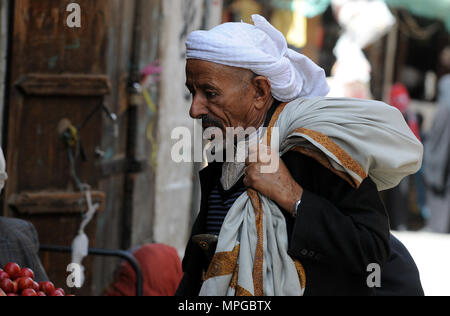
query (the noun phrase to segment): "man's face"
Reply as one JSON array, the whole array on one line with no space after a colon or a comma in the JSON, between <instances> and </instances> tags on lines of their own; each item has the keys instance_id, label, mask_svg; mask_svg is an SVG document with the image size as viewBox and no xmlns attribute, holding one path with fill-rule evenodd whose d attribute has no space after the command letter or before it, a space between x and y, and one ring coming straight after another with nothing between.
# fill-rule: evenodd
<instances>
[{"instance_id":1,"label":"man's face","mask_svg":"<svg viewBox=\"0 0 450 316\"><path fill-rule=\"evenodd\" d=\"M187 61L186 73L187 77L186 85L193 97L190 113L191 117L195 119L201 119L203 123L203 128L218 127L225 133L227 128L232 127L236 128L241 127L245 129L252 126L254 122L254 112L255 90L252 84L253 73L248 70L216 64L210 62L192 59Z\"/></svg>"}]
</instances>

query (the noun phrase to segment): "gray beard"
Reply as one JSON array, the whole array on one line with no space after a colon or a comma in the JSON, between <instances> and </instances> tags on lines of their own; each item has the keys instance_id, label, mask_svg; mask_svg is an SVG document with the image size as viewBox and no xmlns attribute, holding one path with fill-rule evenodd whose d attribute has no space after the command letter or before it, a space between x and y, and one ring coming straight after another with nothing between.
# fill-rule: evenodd
<instances>
[{"instance_id":1,"label":"gray beard","mask_svg":"<svg viewBox=\"0 0 450 316\"><path fill-rule=\"evenodd\" d=\"M237 152L238 144L235 147L235 162L224 162L222 168L222 172L221 183L223 187L226 191L230 190L239 180L244 175L246 166L245 163L245 157L237 157L238 151ZM261 141L262 135L264 128L259 128L257 133L250 136L246 142L250 142L255 137L259 137Z\"/></svg>"}]
</instances>

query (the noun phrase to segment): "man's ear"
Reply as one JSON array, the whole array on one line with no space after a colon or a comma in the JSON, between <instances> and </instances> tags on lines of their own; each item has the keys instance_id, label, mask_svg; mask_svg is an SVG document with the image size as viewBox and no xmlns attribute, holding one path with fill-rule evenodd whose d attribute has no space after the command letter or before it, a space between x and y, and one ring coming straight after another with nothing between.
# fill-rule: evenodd
<instances>
[{"instance_id":1,"label":"man's ear","mask_svg":"<svg viewBox=\"0 0 450 316\"><path fill-rule=\"evenodd\" d=\"M265 109L267 105L272 99L271 88L271 84L269 80L265 77L263 76L257 76L252 79L252 83L254 87L256 92L255 95L255 100L254 105L256 109L261 110Z\"/></svg>"}]
</instances>

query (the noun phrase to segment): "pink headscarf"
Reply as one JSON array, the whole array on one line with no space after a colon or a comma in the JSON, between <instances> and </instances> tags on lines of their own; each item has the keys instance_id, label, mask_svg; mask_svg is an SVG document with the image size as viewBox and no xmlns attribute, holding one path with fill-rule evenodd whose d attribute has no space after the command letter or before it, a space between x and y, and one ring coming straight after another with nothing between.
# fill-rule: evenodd
<instances>
[{"instance_id":1,"label":"pink headscarf","mask_svg":"<svg viewBox=\"0 0 450 316\"><path fill-rule=\"evenodd\" d=\"M174 296L183 276L181 262L177 252L174 248L160 244L153 244L142 247L133 254L140 264L143 276L143 296ZM115 277L113 284L106 291L105 296L136 296L136 276L134 271L129 263L123 263Z\"/></svg>"}]
</instances>

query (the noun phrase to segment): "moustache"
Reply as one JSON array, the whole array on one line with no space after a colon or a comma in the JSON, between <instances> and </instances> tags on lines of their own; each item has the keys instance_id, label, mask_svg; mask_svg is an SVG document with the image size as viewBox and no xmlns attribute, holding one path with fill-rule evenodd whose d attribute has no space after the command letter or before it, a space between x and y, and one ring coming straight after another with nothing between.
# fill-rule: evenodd
<instances>
[{"instance_id":1,"label":"moustache","mask_svg":"<svg viewBox=\"0 0 450 316\"><path fill-rule=\"evenodd\" d=\"M224 129L223 123L218 120L210 117L211 116L205 115L203 115L198 119L201 120L203 129L207 129L213 127L219 128L220 129Z\"/></svg>"}]
</instances>

